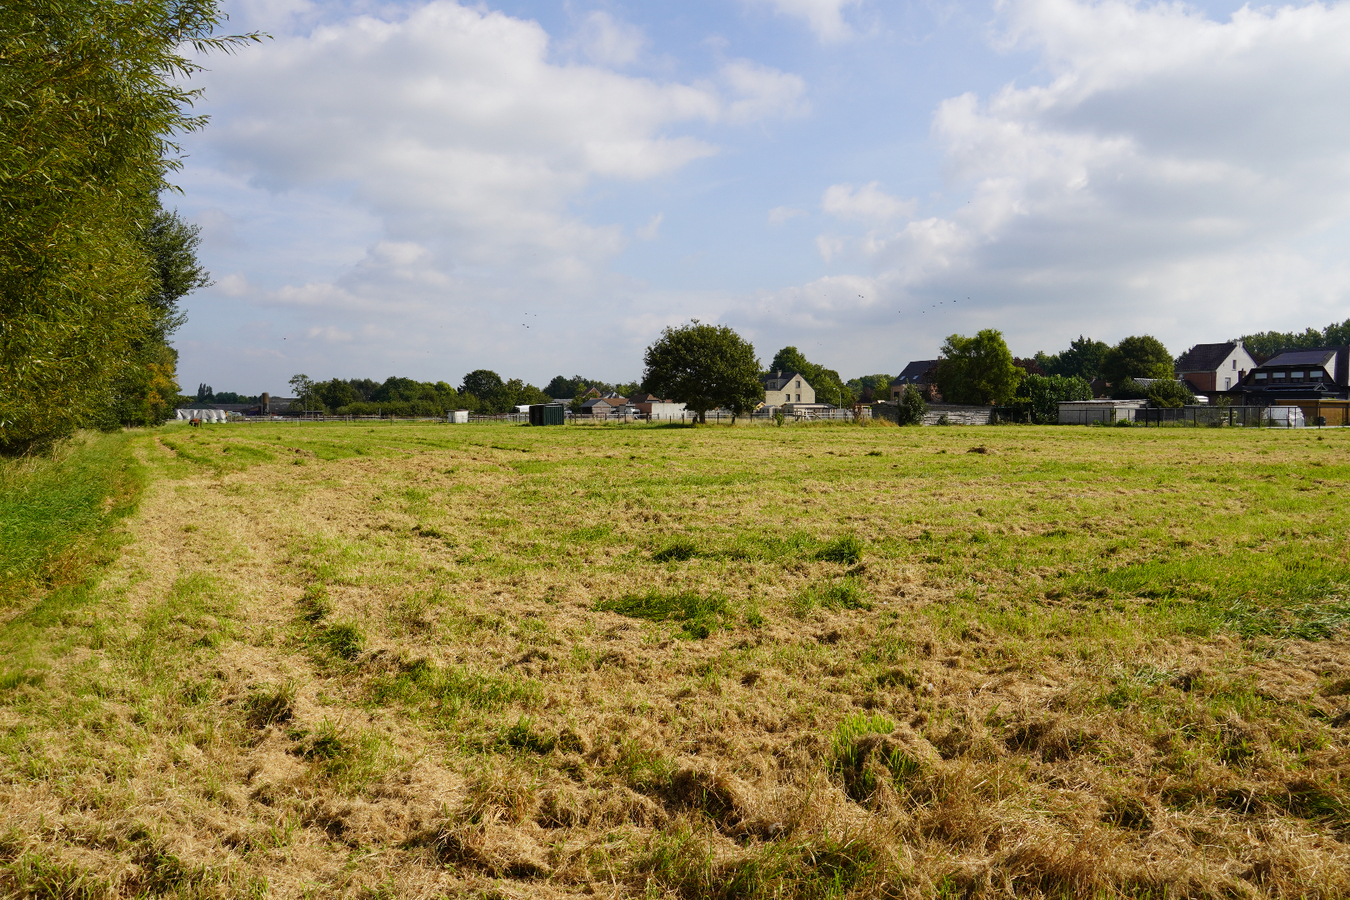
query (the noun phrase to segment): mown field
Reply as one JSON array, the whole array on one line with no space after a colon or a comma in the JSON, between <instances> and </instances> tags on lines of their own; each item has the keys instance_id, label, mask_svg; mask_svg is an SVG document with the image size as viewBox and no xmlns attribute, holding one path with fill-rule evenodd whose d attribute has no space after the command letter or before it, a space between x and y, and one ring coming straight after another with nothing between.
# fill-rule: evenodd
<instances>
[{"instance_id":1,"label":"mown field","mask_svg":"<svg viewBox=\"0 0 1350 900\"><path fill-rule=\"evenodd\" d=\"M1101 897L1350 897L1350 432L1205 429L789 427L572 427L265 424L84 437L51 460L3 464L0 489L0 894L11 897Z\"/></svg>"}]
</instances>

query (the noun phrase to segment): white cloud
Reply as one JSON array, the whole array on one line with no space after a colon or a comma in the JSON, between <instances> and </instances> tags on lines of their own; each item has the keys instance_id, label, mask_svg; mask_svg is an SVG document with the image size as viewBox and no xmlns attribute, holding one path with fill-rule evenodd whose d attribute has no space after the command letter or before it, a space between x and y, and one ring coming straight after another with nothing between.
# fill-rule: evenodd
<instances>
[{"instance_id":1,"label":"white cloud","mask_svg":"<svg viewBox=\"0 0 1350 900\"><path fill-rule=\"evenodd\" d=\"M805 216L808 214L805 210L784 206L779 206L770 210L768 214L768 222L772 225L778 225L797 217Z\"/></svg>"},{"instance_id":2,"label":"white cloud","mask_svg":"<svg viewBox=\"0 0 1350 900\"><path fill-rule=\"evenodd\" d=\"M721 79L733 98L727 106L724 115L727 121L739 124L770 118L805 116L810 106L803 98L805 91L805 82L798 76L744 60L735 60L723 66L720 72Z\"/></svg>"},{"instance_id":3,"label":"white cloud","mask_svg":"<svg viewBox=\"0 0 1350 900\"><path fill-rule=\"evenodd\" d=\"M572 42L584 57L597 64L611 66L627 66L637 61L647 44L646 36L639 27L617 20L606 11L592 11L585 17Z\"/></svg>"},{"instance_id":4,"label":"white cloud","mask_svg":"<svg viewBox=\"0 0 1350 900\"><path fill-rule=\"evenodd\" d=\"M846 240L838 236L821 234L817 236L816 241L817 249L824 262L829 263L843 252L846 246Z\"/></svg>"},{"instance_id":5,"label":"white cloud","mask_svg":"<svg viewBox=\"0 0 1350 900\"><path fill-rule=\"evenodd\" d=\"M635 234L639 239L649 241L654 239L658 236L660 227L664 218L664 214L658 213L652 217L646 225L636 230Z\"/></svg>"},{"instance_id":6,"label":"white cloud","mask_svg":"<svg viewBox=\"0 0 1350 900\"><path fill-rule=\"evenodd\" d=\"M249 295L253 290L246 277L242 273L234 272L219 278L216 285L219 291L226 297L239 297Z\"/></svg>"},{"instance_id":7,"label":"white cloud","mask_svg":"<svg viewBox=\"0 0 1350 900\"><path fill-rule=\"evenodd\" d=\"M905 200L887 194L880 189L878 182L874 181L856 189L850 184L839 184L831 186L824 192L821 204L823 211L839 219L861 221L869 224L880 225L898 217L912 214L918 206L913 200Z\"/></svg>"},{"instance_id":8,"label":"white cloud","mask_svg":"<svg viewBox=\"0 0 1350 900\"><path fill-rule=\"evenodd\" d=\"M828 262L855 246L898 312L908 319L946 317L936 335L963 327L1003 326L1023 353L1086 332L1108 340L1151 329L1176 349L1253 330L1322 324L1344 316L1350 273L1335 246L1350 220L1350 120L1343 112L1345 93L1328 87L1350 83L1350 3L1242 10L1221 23L1186 5L1062 0L1019 0L1007 6L1006 46L1040 51L1049 82L1031 86L1008 85L985 99L967 93L942 102L933 118L933 134L945 151L948 175L960 201L952 212L911 219L915 211L875 188L834 185L822 197L823 210L869 229L861 235L821 234L817 247Z\"/></svg>"},{"instance_id":9,"label":"white cloud","mask_svg":"<svg viewBox=\"0 0 1350 900\"><path fill-rule=\"evenodd\" d=\"M351 332L342 330L331 325L310 327L307 333L309 338L332 343L346 343L351 341L354 336Z\"/></svg>"},{"instance_id":10,"label":"white cloud","mask_svg":"<svg viewBox=\"0 0 1350 900\"><path fill-rule=\"evenodd\" d=\"M517 322L517 310L546 296L561 322L573 322L568 303L622 307L632 285L608 266L632 238L655 239L662 215L629 234L623 225L583 219L589 192L621 189L623 183L658 178L718 152L709 132L805 112L805 85L800 77L738 59L693 83L626 75L605 67L636 61L646 40L640 31L602 12L587 16L575 49L597 64L555 61L550 37L537 23L445 0L415 6L330 21L217 60L202 77L214 123L193 148L193 176L214 202L230 210L203 217L207 227L226 235L230 226L249 234L250 281L233 280L206 294L281 309L304 324L286 337L288 350L338 334L359 334L372 322L400 337L385 344L421 354L451 351L479 358L517 353L526 323ZM360 365L367 343L357 342L344 365ZM217 244L232 269L241 267L242 243L234 254ZM296 16L316 11L295 2Z\"/></svg>"},{"instance_id":11,"label":"white cloud","mask_svg":"<svg viewBox=\"0 0 1350 900\"><path fill-rule=\"evenodd\" d=\"M756 2L769 4L780 14L804 20L822 41L832 42L846 39L854 33L843 17L844 7L859 5L860 0L756 0Z\"/></svg>"}]
</instances>

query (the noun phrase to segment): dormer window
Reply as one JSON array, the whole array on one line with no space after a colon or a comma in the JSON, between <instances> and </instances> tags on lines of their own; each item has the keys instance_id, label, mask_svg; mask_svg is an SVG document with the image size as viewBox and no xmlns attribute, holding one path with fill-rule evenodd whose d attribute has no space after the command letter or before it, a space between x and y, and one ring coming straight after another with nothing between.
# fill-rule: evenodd
<instances>
[{"instance_id":1,"label":"dormer window","mask_svg":"<svg viewBox=\"0 0 1350 900\"><path fill-rule=\"evenodd\" d=\"M1292 371L1290 375L1291 380L1302 380L1305 374L1301 371Z\"/></svg>"},{"instance_id":2,"label":"dormer window","mask_svg":"<svg viewBox=\"0 0 1350 900\"><path fill-rule=\"evenodd\" d=\"M1287 377L1285 372L1277 372L1272 373L1273 378L1277 380L1282 380Z\"/></svg>"},{"instance_id":3,"label":"dormer window","mask_svg":"<svg viewBox=\"0 0 1350 900\"><path fill-rule=\"evenodd\" d=\"M1255 380L1259 381L1263 381L1267 379L1267 374L1259 372L1254 375Z\"/></svg>"}]
</instances>

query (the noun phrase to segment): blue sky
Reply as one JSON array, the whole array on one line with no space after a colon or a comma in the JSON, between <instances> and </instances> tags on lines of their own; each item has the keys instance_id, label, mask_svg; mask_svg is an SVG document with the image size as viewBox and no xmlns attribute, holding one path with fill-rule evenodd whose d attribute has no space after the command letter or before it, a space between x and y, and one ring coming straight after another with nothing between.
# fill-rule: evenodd
<instances>
[{"instance_id":1,"label":"blue sky","mask_svg":"<svg viewBox=\"0 0 1350 900\"><path fill-rule=\"evenodd\" d=\"M846 376L899 371L908 360L932 357L945 335L998 327L1017 355L1060 350L1081 333L1106 341L1151 332L1173 351L1251 331L1319 326L1350 317L1350 272L1343 253L1350 230L1350 4L1254 7L1056 0L890 4L861 0L735 0L665 4L550 2L313 3L302 0L242 0L228 7L231 30L266 30L274 39L208 63L198 81L212 125L189 139L176 207L203 230L202 257L217 283L186 300L189 319L176 338L183 387L279 393L291 375L449 380L479 367L542 384L557 373L620 381L640 377L642 351L664 327L697 318L732 325L753 342L763 362L788 343Z\"/></svg>"}]
</instances>

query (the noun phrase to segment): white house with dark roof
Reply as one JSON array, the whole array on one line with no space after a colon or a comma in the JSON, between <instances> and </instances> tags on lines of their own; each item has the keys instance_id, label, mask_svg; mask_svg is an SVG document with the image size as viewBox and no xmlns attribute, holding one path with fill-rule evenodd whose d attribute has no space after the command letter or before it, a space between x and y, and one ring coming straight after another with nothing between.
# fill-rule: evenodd
<instances>
[{"instance_id":1,"label":"white house with dark roof","mask_svg":"<svg viewBox=\"0 0 1350 900\"><path fill-rule=\"evenodd\" d=\"M1206 394L1217 391L1229 391L1238 387L1249 372L1257 368L1257 363L1240 340L1222 343L1198 344L1191 348L1178 359L1175 370L1178 378L1189 385L1190 389L1199 394Z\"/></svg>"}]
</instances>

